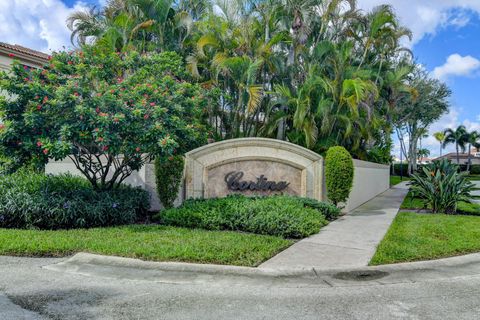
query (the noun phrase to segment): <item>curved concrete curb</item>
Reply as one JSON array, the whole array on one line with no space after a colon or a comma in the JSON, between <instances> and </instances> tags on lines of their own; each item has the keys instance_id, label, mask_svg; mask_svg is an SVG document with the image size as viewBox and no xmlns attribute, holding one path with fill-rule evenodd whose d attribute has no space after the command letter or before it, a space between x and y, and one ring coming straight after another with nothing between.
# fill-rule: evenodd
<instances>
[{"instance_id":1,"label":"curved concrete curb","mask_svg":"<svg viewBox=\"0 0 480 320\"><path fill-rule=\"evenodd\" d=\"M55 270L73 271L82 265L88 265L107 266L125 268L134 268L146 270L155 270L164 272L187 273L199 273L217 275L259 276L315 276L314 268L309 269L305 268L286 270L278 270L259 268L222 265L204 264L173 262L159 262L145 261L137 259L119 257L115 256L108 256L86 253L79 253L66 260L56 264L45 266L44 269Z\"/></svg>"},{"instance_id":2,"label":"curved concrete curb","mask_svg":"<svg viewBox=\"0 0 480 320\"><path fill-rule=\"evenodd\" d=\"M356 282L365 285L367 282L371 284L381 284L429 281L433 280L480 275L480 253L437 260L346 269L317 270L313 268L272 270L273 269L186 263L166 262L151 262L134 259L83 253L79 253L69 259L56 264L45 266L43 268L54 271L91 276L164 282L209 282L227 277L237 277L256 281L261 279L271 281L290 279L297 279L304 282L315 283L323 282L331 286L351 285ZM374 276L381 274L378 278Z\"/></svg>"}]
</instances>

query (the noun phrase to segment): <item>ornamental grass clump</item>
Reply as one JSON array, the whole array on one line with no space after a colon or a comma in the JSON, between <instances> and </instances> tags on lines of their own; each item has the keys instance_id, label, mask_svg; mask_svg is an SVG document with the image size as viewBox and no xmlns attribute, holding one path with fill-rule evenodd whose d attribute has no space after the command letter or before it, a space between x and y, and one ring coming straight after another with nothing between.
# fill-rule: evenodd
<instances>
[{"instance_id":1,"label":"ornamental grass clump","mask_svg":"<svg viewBox=\"0 0 480 320\"><path fill-rule=\"evenodd\" d=\"M419 174L412 175L411 186L411 191L418 197L422 199L425 207L430 207L433 213L441 213L452 214L456 213L458 203L462 201L467 202L471 202L471 192L475 186L467 179L467 173L463 172L460 173L458 166L445 159L443 159L424 166Z\"/></svg>"}]
</instances>

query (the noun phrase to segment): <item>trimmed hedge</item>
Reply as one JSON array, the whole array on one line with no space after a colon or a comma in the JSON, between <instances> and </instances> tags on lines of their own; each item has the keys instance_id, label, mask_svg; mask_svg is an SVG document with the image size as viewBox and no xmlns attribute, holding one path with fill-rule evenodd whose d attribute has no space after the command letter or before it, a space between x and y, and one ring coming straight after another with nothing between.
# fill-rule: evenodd
<instances>
[{"instance_id":1,"label":"trimmed hedge","mask_svg":"<svg viewBox=\"0 0 480 320\"><path fill-rule=\"evenodd\" d=\"M184 167L184 158L180 154L175 156L163 157L157 157L154 162L155 170L155 177L157 189L157 194L164 208L168 209L174 207L174 202L177 197L182 179Z\"/></svg>"},{"instance_id":2,"label":"trimmed hedge","mask_svg":"<svg viewBox=\"0 0 480 320\"><path fill-rule=\"evenodd\" d=\"M145 216L149 207L149 196L147 192L138 188L123 186L119 189L108 191L94 191L86 179L69 175L54 176L27 172L18 172L14 174L0 176L0 228L13 228L64 229L119 225L132 223Z\"/></svg>"},{"instance_id":3,"label":"trimmed hedge","mask_svg":"<svg viewBox=\"0 0 480 320\"><path fill-rule=\"evenodd\" d=\"M339 146L335 147L331 147L327 152L325 159L325 174L327 194L328 199L336 205L340 203L344 202L348 199L353 183L354 168L352 156L350 154L344 147Z\"/></svg>"},{"instance_id":4,"label":"trimmed hedge","mask_svg":"<svg viewBox=\"0 0 480 320\"><path fill-rule=\"evenodd\" d=\"M153 219L167 225L214 230L231 230L278 236L282 236L286 238L302 238L319 232L320 228L327 224L326 216L332 219L339 215L339 211L335 206L308 199L285 196L257 197L236 196L217 199L188 200L181 207L162 211Z\"/></svg>"},{"instance_id":5,"label":"trimmed hedge","mask_svg":"<svg viewBox=\"0 0 480 320\"><path fill-rule=\"evenodd\" d=\"M480 174L480 165L476 164L472 164L470 168L470 174L476 175ZM466 171L467 169L467 165L462 165L464 164L460 165L460 170L462 171Z\"/></svg>"},{"instance_id":6,"label":"trimmed hedge","mask_svg":"<svg viewBox=\"0 0 480 320\"><path fill-rule=\"evenodd\" d=\"M408 176L407 171L408 173L408 164L402 164L397 163L393 164L393 170L392 175L399 176L400 176L400 172L402 172L404 176ZM476 175L480 174L480 165L476 164L472 164L470 170L470 174ZM421 173L422 169L425 165L421 164L417 164L417 173ZM458 166L462 172L467 170L467 165L463 164L462 164ZM402 171L399 170L402 169Z\"/></svg>"}]
</instances>

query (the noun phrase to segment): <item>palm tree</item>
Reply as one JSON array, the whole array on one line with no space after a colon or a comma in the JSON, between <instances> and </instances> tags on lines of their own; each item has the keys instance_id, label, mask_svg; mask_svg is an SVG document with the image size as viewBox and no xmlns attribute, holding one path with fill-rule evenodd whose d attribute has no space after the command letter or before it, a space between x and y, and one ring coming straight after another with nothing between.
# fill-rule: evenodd
<instances>
[{"instance_id":1,"label":"palm tree","mask_svg":"<svg viewBox=\"0 0 480 320\"><path fill-rule=\"evenodd\" d=\"M202 16L204 12L208 11L209 3L205 0L181 0L177 1L171 0L108 0L106 6L100 10L93 7L89 9L82 9L74 12L67 18L67 27L72 31L71 38L72 43L81 46L90 40L98 44L102 49L119 51L133 48L139 51L176 50L182 47L184 41L191 31L194 20Z\"/></svg>"},{"instance_id":2,"label":"palm tree","mask_svg":"<svg viewBox=\"0 0 480 320\"><path fill-rule=\"evenodd\" d=\"M455 144L456 150L456 154L457 164L460 164L459 154L460 148L462 151L462 153L465 152L466 146L468 139L468 133L465 126L461 125L454 130L450 128L445 130L444 132L445 134L445 138L443 143L443 147L445 147L449 144Z\"/></svg>"},{"instance_id":3,"label":"palm tree","mask_svg":"<svg viewBox=\"0 0 480 320\"><path fill-rule=\"evenodd\" d=\"M468 150L468 158L467 171L470 171L471 163L471 147L473 146L477 146L479 143L480 138L480 134L476 131L473 131L467 134Z\"/></svg>"},{"instance_id":4,"label":"palm tree","mask_svg":"<svg viewBox=\"0 0 480 320\"><path fill-rule=\"evenodd\" d=\"M263 136L287 140L303 145L320 153L334 145L343 145L357 158L365 160L379 152L390 154L389 138L395 127L405 126L407 120L398 115L403 100L410 100L412 105L420 95L415 85L414 64L411 53L401 45L403 37L410 37L412 32L402 27L392 7L380 6L366 13L357 9L357 0L108 0L104 8L75 12L67 21L72 33L72 41L79 45L92 42L103 50L125 51L134 49L141 52L173 50L182 55L193 78L204 87L214 92L206 109L206 121L212 127L216 140L247 136Z\"/></svg>"},{"instance_id":5,"label":"palm tree","mask_svg":"<svg viewBox=\"0 0 480 320\"><path fill-rule=\"evenodd\" d=\"M443 132L437 132L433 134L434 138L440 143L440 156L442 156L443 144L445 140L445 133Z\"/></svg>"}]
</instances>

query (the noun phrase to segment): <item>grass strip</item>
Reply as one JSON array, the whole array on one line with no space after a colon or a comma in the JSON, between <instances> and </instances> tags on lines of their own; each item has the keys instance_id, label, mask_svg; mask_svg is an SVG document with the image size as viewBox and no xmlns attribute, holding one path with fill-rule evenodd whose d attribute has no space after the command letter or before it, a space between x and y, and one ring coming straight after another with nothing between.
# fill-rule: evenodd
<instances>
[{"instance_id":1,"label":"grass strip","mask_svg":"<svg viewBox=\"0 0 480 320\"><path fill-rule=\"evenodd\" d=\"M378 265L414 261L435 259L466 254L480 251L480 217L474 216L449 215L441 214L419 214L411 212L403 212L398 214L383 240L378 247L376 252L370 263L372 265Z\"/></svg>"},{"instance_id":2,"label":"grass strip","mask_svg":"<svg viewBox=\"0 0 480 320\"><path fill-rule=\"evenodd\" d=\"M284 239L280 237L259 235L229 231L210 231L195 229L189 229L156 225L131 225L119 227L49 231L31 230L0 229L0 255L44 257L60 257L69 255L79 252L86 252L107 255L111 255L157 261L172 261L247 266L256 266L291 245L294 241Z\"/></svg>"}]
</instances>

